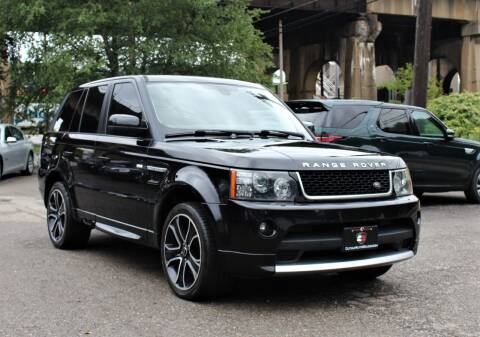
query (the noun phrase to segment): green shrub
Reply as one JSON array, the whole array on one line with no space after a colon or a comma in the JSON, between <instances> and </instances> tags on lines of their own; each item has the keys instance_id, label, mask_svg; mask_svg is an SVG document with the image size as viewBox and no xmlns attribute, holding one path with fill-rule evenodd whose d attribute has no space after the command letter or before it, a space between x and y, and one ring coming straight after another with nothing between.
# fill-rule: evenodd
<instances>
[{"instance_id":1,"label":"green shrub","mask_svg":"<svg viewBox=\"0 0 480 337\"><path fill-rule=\"evenodd\" d=\"M446 96L441 96L429 101L428 105L428 109L438 116L448 127L454 129L457 136L476 140L480 140L480 93L467 93L453 94Z\"/></svg>"}]
</instances>

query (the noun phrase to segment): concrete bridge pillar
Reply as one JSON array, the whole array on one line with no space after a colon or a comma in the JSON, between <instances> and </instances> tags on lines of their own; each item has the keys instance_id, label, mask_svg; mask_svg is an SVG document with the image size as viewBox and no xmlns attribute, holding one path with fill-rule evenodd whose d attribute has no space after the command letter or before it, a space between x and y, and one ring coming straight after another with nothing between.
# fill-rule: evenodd
<instances>
[{"instance_id":1,"label":"concrete bridge pillar","mask_svg":"<svg viewBox=\"0 0 480 337\"><path fill-rule=\"evenodd\" d=\"M344 98L348 98L377 99L377 91L375 77L375 41L382 29L382 25L378 20L376 15L367 14L362 16L355 21L350 23L346 28L340 43L339 63L342 70L341 74L343 78L341 80L344 84Z\"/></svg>"},{"instance_id":2,"label":"concrete bridge pillar","mask_svg":"<svg viewBox=\"0 0 480 337\"><path fill-rule=\"evenodd\" d=\"M462 46L460 72L461 86L461 91L477 92L480 91L480 21L476 21L465 25L462 30Z\"/></svg>"}]
</instances>

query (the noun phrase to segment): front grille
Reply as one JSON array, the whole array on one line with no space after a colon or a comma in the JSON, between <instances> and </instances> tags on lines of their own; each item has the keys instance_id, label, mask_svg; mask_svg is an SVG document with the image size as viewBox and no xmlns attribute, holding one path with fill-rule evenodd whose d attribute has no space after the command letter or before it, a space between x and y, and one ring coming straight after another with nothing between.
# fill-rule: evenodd
<instances>
[{"instance_id":1,"label":"front grille","mask_svg":"<svg viewBox=\"0 0 480 337\"><path fill-rule=\"evenodd\" d=\"M306 195L310 197L332 197L339 196L372 195L384 194L390 192L390 172L387 170L354 170L350 171L342 170L336 170L334 171L300 171L299 175ZM377 182L381 184L376 188L375 186Z\"/></svg>"}]
</instances>

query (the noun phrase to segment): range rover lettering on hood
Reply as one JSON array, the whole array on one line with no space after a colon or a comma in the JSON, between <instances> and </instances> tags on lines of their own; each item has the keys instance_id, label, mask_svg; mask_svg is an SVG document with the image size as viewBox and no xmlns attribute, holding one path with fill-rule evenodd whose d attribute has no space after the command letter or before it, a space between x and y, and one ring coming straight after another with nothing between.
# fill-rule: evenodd
<instances>
[{"instance_id":1,"label":"range rover lettering on hood","mask_svg":"<svg viewBox=\"0 0 480 337\"><path fill-rule=\"evenodd\" d=\"M303 162L302 164L303 168L388 168L387 164L384 162Z\"/></svg>"}]
</instances>

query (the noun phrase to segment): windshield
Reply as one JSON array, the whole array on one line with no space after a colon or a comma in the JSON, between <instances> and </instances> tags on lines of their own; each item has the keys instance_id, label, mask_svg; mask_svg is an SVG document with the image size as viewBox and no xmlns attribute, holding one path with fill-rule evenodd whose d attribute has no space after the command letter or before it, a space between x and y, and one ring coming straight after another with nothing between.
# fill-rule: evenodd
<instances>
[{"instance_id":1,"label":"windshield","mask_svg":"<svg viewBox=\"0 0 480 337\"><path fill-rule=\"evenodd\" d=\"M223 84L178 82L157 82L147 84L148 91L157 117L161 124L169 129L188 130L237 130L250 131L273 130L300 133L306 137L310 138L302 123L268 90L243 86Z\"/></svg>"}]
</instances>

